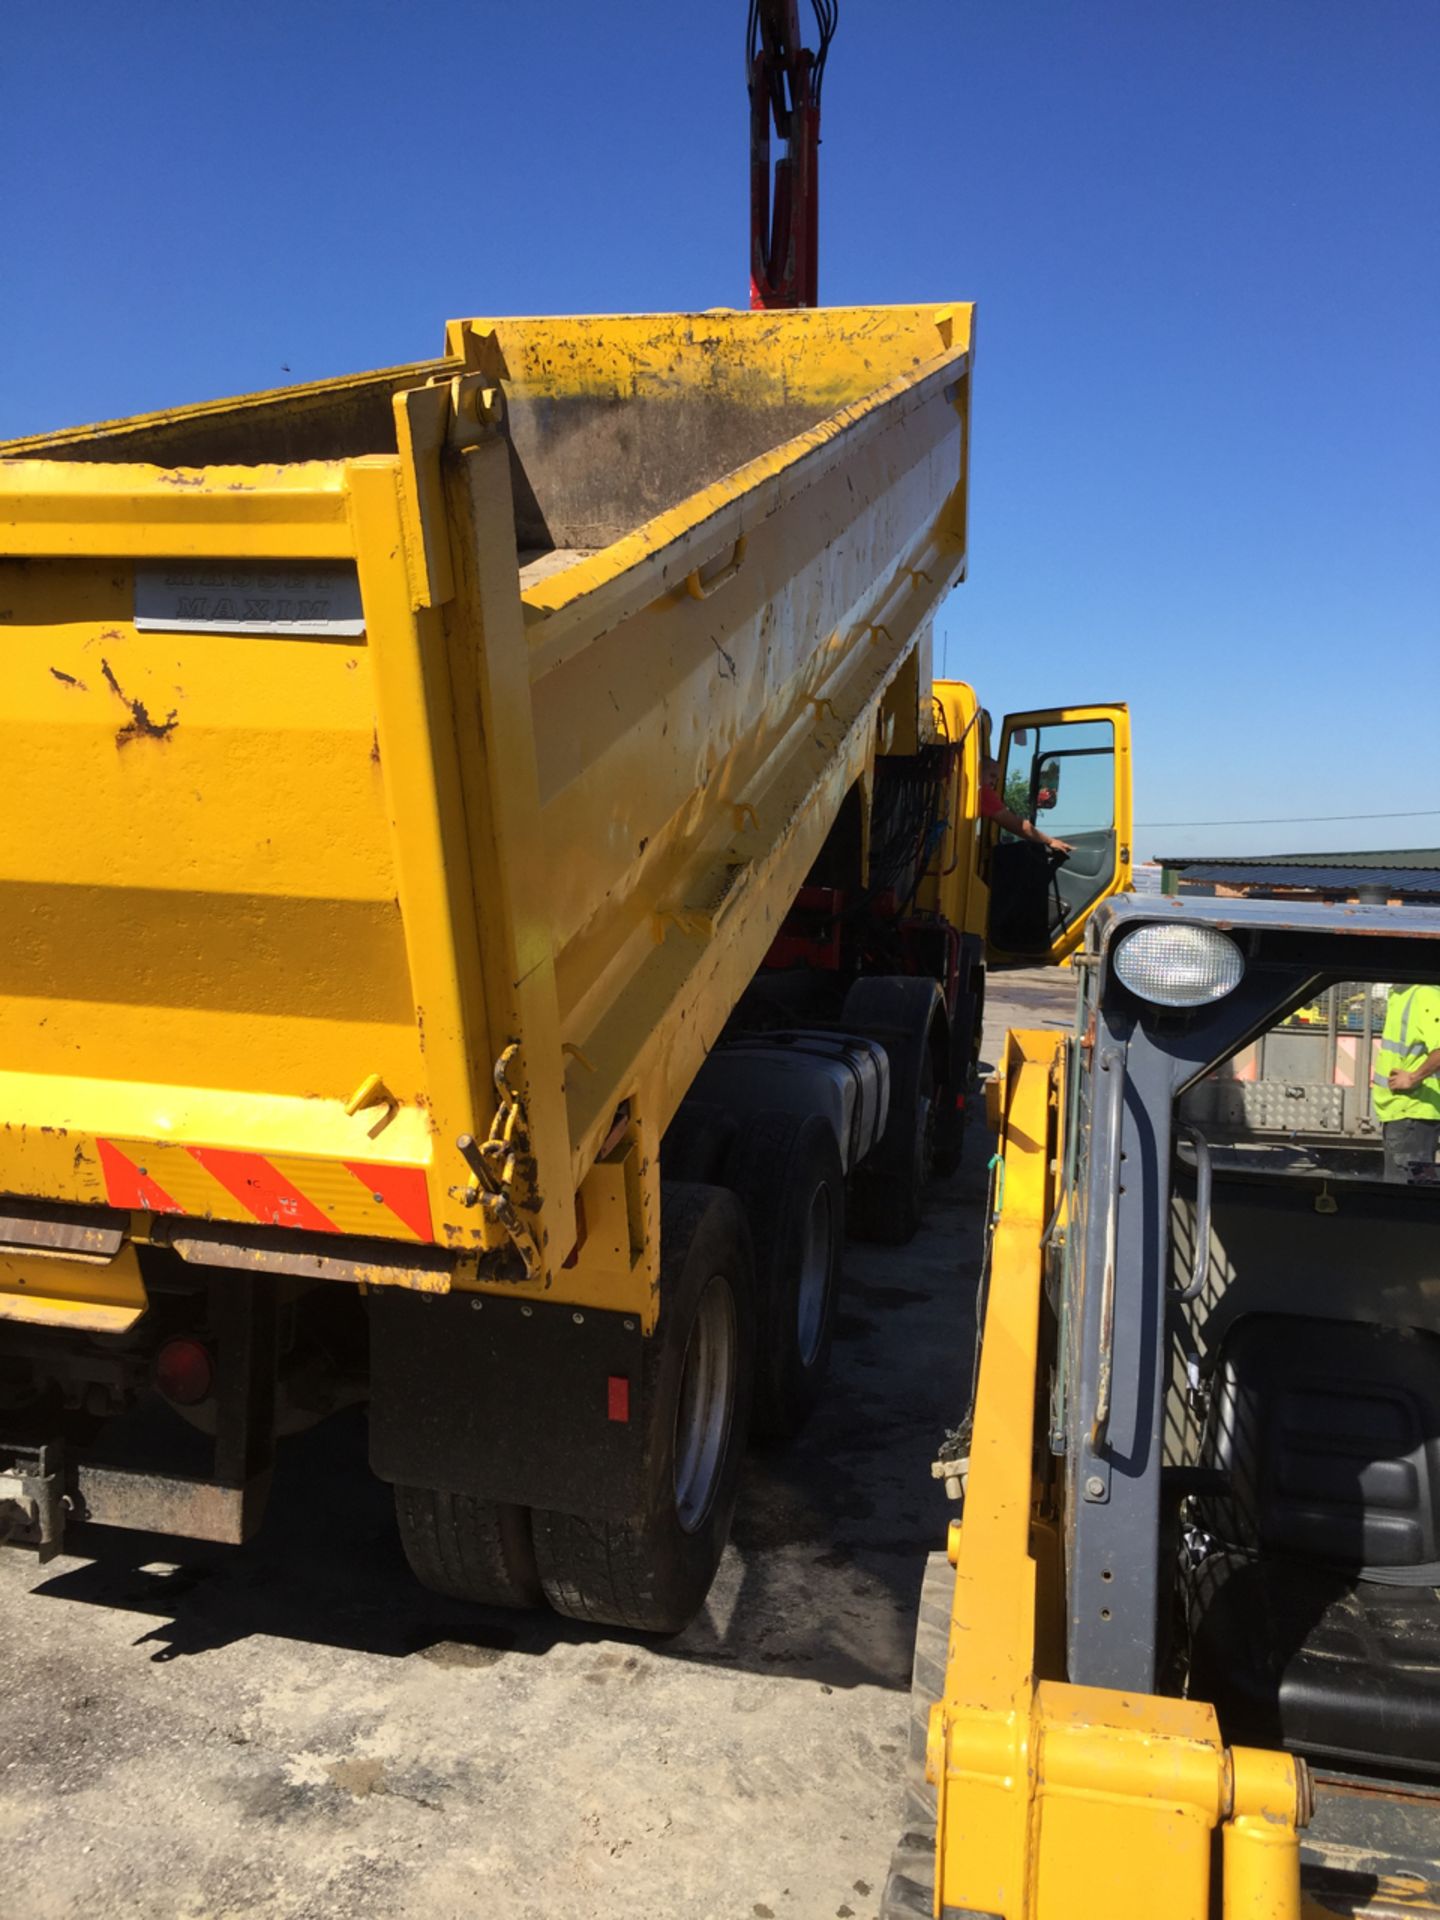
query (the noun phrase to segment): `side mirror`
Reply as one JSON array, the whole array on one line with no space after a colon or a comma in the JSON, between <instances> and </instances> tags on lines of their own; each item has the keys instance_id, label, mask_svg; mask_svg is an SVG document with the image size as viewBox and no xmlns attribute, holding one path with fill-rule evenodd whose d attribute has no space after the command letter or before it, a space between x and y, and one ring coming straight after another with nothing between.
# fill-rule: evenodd
<instances>
[{"instance_id":1,"label":"side mirror","mask_svg":"<svg viewBox=\"0 0 1440 1920\"><path fill-rule=\"evenodd\" d=\"M1036 813L1053 809L1057 805L1060 788L1060 761L1055 758L1047 758L1038 762L1034 772Z\"/></svg>"}]
</instances>

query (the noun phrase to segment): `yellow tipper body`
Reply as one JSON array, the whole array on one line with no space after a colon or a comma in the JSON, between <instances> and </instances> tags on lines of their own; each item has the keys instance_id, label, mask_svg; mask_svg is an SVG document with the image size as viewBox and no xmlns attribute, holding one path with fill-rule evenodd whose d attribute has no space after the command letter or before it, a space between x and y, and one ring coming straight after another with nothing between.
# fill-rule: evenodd
<instances>
[{"instance_id":1,"label":"yellow tipper body","mask_svg":"<svg viewBox=\"0 0 1440 1920\"><path fill-rule=\"evenodd\" d=\"M319 1245L394 1243L394 1259L332 1260L326 1272L430 1288L498 1285L653 1314L660 1134L774 934L849 790L868 796L875 758L934 738L927 622L964 569L971 308L958 306L453 322L441 360L59 434L0 448L0 612L9 775L0 874L8 931L0 969L0 1192L128 1210L135 1238L227 1222L242 1253L257 1231L310 1230Z\"/></svg>"}]
</instances>

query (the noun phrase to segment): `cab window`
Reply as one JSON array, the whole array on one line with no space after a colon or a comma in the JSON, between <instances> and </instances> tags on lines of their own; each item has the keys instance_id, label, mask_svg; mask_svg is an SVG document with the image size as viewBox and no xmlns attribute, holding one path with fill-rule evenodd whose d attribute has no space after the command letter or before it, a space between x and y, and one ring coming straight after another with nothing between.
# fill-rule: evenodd
<instances>
[{"instance_id":1,"label":"cab window","mask_svg":"<svg viewBox=\"0 0 1440 1920\"><path fill-rule=\"evenodd\" d=\"M1071 852L1062 857L1002 833L993 860L991 937L997 947L1017 953L1046 953L1056 946L1111 887L1116 869L1115 776L1114 725L1106 718L1023 726L1009 735L1000 789L1005 804L1048 836L1067 843Z\"/></svg>"}]
</instances>

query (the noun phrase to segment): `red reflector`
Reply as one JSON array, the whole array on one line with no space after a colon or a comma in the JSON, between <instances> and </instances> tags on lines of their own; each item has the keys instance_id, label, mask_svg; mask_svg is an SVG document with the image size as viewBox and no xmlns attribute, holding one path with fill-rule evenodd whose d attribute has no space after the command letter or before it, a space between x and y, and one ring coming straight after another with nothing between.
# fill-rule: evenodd
<instances>
[{"instance_id":1,"label":"red reflector","mask_svg":"<svg viewBox=\"0 0 1440 1920\"><path fill-rule=\"evenodd\" d=\"M630 1383L626 1376L608 1376L608 1418L610 1422L628 1423L630 1415Z\"/></svg>"},{"instance_id":2,"label":"red reflector","mask_svg":"<svg viewBox=\"0 0 1440 1920\"><path fill-rule=\"evenodd\" d=\"M197 1405L209 1396L213 1382L213 1365L209 1352L198 1340L180 1337L170 1340L161 1349L155 1361L155 1384L162 1395L179 1406Z\"/></svg>"},{"instance_id":3,"label":"red reflector","mask_svg":"<svg viewBox=\"0 0 1440 1920\"><path fill-rule=\"evenodd\" d=\"M964 1092L957 1092L954 1097L954 1102L956 1111L963 1111L966 1104L966 1096Z\"/></svg>"}]
</instances>

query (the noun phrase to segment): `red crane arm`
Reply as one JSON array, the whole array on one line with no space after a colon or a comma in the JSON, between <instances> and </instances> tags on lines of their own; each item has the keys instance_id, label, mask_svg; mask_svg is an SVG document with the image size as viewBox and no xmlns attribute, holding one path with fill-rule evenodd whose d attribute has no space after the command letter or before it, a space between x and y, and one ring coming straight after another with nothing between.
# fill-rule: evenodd
<instances>
[{"instance_id":1,"label":"red crane arm","mask_svg":"<svg viewBox=\"0 0 1440 1920\"><path fill-rule=\"evenodd\" d=\"M751 308L807 307L817 303L818 165L821 87L826 57L838 18L838 0L813 0L819 43L814 52L802 44L796 0L750 0L747 39L747 76L751 121ZM772 160L772 138L783 142L783 151Z\"/></svg>"}]
</instances>

